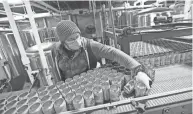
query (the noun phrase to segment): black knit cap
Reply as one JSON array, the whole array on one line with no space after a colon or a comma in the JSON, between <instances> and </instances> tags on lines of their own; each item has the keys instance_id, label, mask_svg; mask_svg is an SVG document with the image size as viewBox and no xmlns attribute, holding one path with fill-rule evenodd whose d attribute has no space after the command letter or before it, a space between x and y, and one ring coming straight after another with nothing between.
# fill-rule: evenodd
<instances>
[{"instance_id":1,"label":"black knit cap","mask_svg":"<svg viewBox=\"0 0 193 114\"><path fill-rule=\"evenodd\" d=\"M56 29L56 34L58 35L59 39L64 41L65 40L71 35L75 33L81 33L79 29L75 23L69 20L63 20L57 24Z\"/></svg>"}]
</instances>

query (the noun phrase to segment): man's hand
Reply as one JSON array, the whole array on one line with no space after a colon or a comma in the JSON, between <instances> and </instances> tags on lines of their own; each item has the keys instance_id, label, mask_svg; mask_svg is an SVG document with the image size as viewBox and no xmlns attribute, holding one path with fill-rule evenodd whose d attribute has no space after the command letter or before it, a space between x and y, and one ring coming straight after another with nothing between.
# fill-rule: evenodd
<instances>
[{"instance_id":1,"label":"man's hand","mask_svg":"<svg viewBox=\"0 0 193 114\"><path fill-rule=\"evenodd\" d=\"M141 82L145 84L148 90L151 88L152 80L148 77L146 73L142 72L138 72L136 76L135 77L136 81L137 81Z\"/></svg>"}]
</instances>

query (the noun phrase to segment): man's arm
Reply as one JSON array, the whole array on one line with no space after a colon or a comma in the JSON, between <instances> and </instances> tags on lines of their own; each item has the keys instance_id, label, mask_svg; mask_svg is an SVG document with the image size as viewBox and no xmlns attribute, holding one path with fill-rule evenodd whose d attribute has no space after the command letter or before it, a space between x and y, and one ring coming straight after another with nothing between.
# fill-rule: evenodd
<instances>
[{"instance_id":1,"label":"man's arm","mask_svg":"<svg viewBox=\"0 0 193 114\"><path fill-rule=\"evenodd\" d=\"M105 58L110 60L115 61L129 69L135 69L141 66L141 64L134 59L133 58L122 51L110 46L104 45L95 41L90 40L92 41L90 41L91 48L94 54L97 58Z\"/></svg>"}]
</instances>

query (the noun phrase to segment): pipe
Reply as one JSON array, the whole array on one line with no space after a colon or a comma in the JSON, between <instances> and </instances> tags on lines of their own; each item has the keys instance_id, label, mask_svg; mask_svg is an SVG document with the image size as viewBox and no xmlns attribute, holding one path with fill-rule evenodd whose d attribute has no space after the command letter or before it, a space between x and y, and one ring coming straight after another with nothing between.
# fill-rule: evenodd
<instances>
[{"instance_id":1,"label":"pipe","mask_svg":"<svg viewBox=\"0 0 193 114\"><path fill-rule=\"evenodd\" d=\"M112 9L112 5L110 0L109 3L109 7L110 13L109 11L111 18L113 31L114 41L115 48L117 48L117 40L115 31L114 20Z\"/></svg>"},{"instance_id":2,"label":"pipe","mask_svg":"<svg viewBox=\"0 0 193 114\"><path fill-rule=\"evenodd\" d=\"M44 77L47 82L44 83L44 85L52 85L53 83L51 79L51 75L48 73L49 69L46 59L44 52L42 48L40 39L37 28L35 22L33 15L33 14L30 4L29 0L24 0L24 1L28 15L30 23L32 27L32 31L34 35L35 40L39 50L38 49L40 57L42 64L43 69L42 70Z\"/></svg>"}]
</instances>

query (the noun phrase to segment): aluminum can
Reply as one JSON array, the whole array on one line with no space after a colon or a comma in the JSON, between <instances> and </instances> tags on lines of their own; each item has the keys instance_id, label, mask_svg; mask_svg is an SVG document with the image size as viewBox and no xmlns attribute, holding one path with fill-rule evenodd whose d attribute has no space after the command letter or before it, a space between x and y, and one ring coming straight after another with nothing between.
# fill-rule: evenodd
<instances>
[{"instance_id":1,"label":"aluminum can","mask_svg":"<svg viewBox=\"0 0 193 114\"><path fill-rule=\"evenodd\" d=\"M150 54L150 56L149 61L150 65L154 67L155 65L155 56L152 54Z\"/></svg>"},{"instance_id":2,"label":"aluminum can","mask_svg":"<svg viewBox=\"0 0 193 114\"><path fill-rule=\"evenodd\" d=\"M40 92L38 97L41 99L45 96L48 95L49 92L47 91L44 91Z\"/></svg>"},{"instance_id":3,"label":"aluminum can","mask_svg":"<svg viewBox=\"0 0 193 114\"><path fill-rule=\"evenodd\" d=\"M59 93L58 89L53 89L49 91L49 95L52 96L57 93Z\"/></svg>"},{"instance_id":4,"label":"aluminum can","mask_svg":"<svg viewBox=\"0 0 193 114\"><path fill-rule=\"evenodd\" d=\"M56 87L59 89L60 86L64 84L64 81L60 81L56 83Z\"/></svg>"},{"instance_id":5,"label":"aluminum can","mask_svg":"<svg viewBox=\"0 0 193 114\"><path fill-rule=\"evenodd\" d=\"M180 63L181 54L180 53L176 53L175 59L175 63L178 63L176 64Z\"/></svg>"},{"instance_id":6,"label":"aluminum can","mask_svg":"<svg viewBox=\"0 0 193 114\"><path fill-rule=\"evenodd\" d=\"M17 110L16 111L16 107L12 107L14 108L11 108L5 111L4 114L15 114Z\"/></svg>"},{"instance_id":7,"label":"aluminum can","mask_svg":"<svg viewBox=\"0 0 193 114\"><path fill-rule=\"evenodd\" d=\"M49 90L57 89L55 85L50 85L52 86L49 86L48 85L47 90L51 91Z\"/></svg>"},{"instance_id":8,"label":"aluminum can","mask_svg":"<svg viewBox=\"0 0 193 114\"><path fill-rule=\"evenodd\" d=\"M21 100L17 103L16 107L19 108L22 106L27 104L28 103L28 99L23 99Z\"/></svg>"},{"instance_id":9,"label":"aluminum can","mask_svg":"<svg viewBox=\"0 0 193 114\"><path fill-rule=\"evenodd\" d=\"M47 95L43 97L42 96L41 103L42 104L47 101L50 101L51 99L50 95Z\"/></svg>"},{"instance_id":10,"label":"aluminum can","mask_svg":"<svg viewBox=\"0 0 193 114\"><path fill-rule=\"evenodd\" d=\"M36 103L34 104L31 106L30 106L29 110L29 114L44 114L42 110L42 105L40 103Z\"/></svg>"},{"instance_id":11,"label":"aluminum can","mask_svg":"<svg viewBox=\"0 0 193 114\"><path fill-rule=\"evenodd\" d=\"M0 104L0 110L5 110L5 104Z\"/></svg>"},{"instance_id":12,"label":"aluminum can","mask_svg":"<svg viewBox=\"0 0 193 114\"><path fill-rule=\"evenodd\" d=\"M83 95L85 90L85 88L81 87L78 89L77 89L76 93L75 91L76 95Z\"/></svg>"},{"instance_id":13,"label":"aluminum can","mask_svg":"<svg viewBox=\"0 0 193 114\"><path fill-rule=\"evenodd\" d=\"M101 78L101 81L102 83L105 82L109 83L110 85L108 77L104 76Z\"/></svg>"},{"instance_id":14,"label":"aluminum can","mask_svg":"<svg viewBox=\"0 0 193 114\"><path fill-rule=\"evenodd\" d=\"M145 84L144 84L140 82L136 82L135 91L135 97L141 97L145 95L146 93L146 89L147 91Z\"/></svg>"},{"instance_id":15,"label":"aluminum can","mask_svg":"<svg viewBox=\"0 0 193 114\"><path fill-rule=\"evenodd\" d=\"M19 100L26 99L27 99L27 97L29 93L27 92L25 92L19 95Z\"/></svg>"},{"instance_id":16,"label":"aluminum can","mask_svg":"<svg viewBox=\"0 0 193 114\"><path fill-rule=\"evenodd\" d=\"M42 110L44 114L55 114L56 113L54 109L54 106L52 101L46 101L42 106Z\"/></svg>"},{"instance_id":17,"label":"aluminum can","mask_svg":"<svg viewBox=\"0 0 193 114\"><path fill-rule=\"evenodd\" d=\"M35 103L40 102L40 99L38 97L34 97L30 99L29 98L28 105L30 106L34 104Z\"/></svg>"},{"instance_id":18,"label":"aluminum can","mask_svg":"<svg viewBox=\"0 0 193 114\"><path fill-rule=\"evenodd\" d=\"M54 103L54 108L56 113L59 114L59 113L67 111L66 102L63 98L61 98L57 99Z\"/></svg>"},{"instance_id":19,"label":"aluminum can","mask_svg":"<svg viewBox=\"0 0 193 114\"><path fill-rule=\"evenodd\" d=\"M94 86L100 86L101 84L101 80L100 79L96 79L94 83Z\"/></svg>"},{"instance_id":20,"label":"aluminum can","mask_svg":"<svg viewBox=\"0 0 193 114\"><path fill-rule=\"evenodd\" d=\"M0 114L4 114L5 110L0 110Z\"/></svg>"},{"instance_id":21,"label":"aluminum can","mask_svg":"<svg viewBox=\"0 0 193 114\"><path fill-rule=\"evenodd\" d=\"M180 63L185 63L186 53L184 52L181 53Z\"/></svg>"},{"instance_id":22,"label":"aluminum can","mask_svg":"<svg viewBox=\"0 0 193 114\"><path fill-rule=\"evenodd\" d=\"M21 106L21 107L17 109L17 114L29 114L28 108L29 109L28 105L25 105Z\"/></svg>"},{"instance_id":23,"label":"aluminum can","mask_svg":"<svg viewBox=\"0 0 193 114\"><path fill-rule=\"evenodd\" d=\"M104 102L108 102L110 99L110 84L107 82L103 82L102 85L103 92L104 98Z\"/></svg>"},{"instance_id":24,"label":"aluminum can","mask_svg":"<svg viewBox=\"0 0 193 114\"><path fill-rule=\"evenodd\" d=\"M13 100L7 104L6 105L5 109L6 107L6 111L7 110L11 109L12 107L16 107L17 103L17 100Z\"/></svg>"},{"instance_id":25,"label":"aluminum can","mask_svg":"<svg viewBox=\"0 0 193 114\"><path fill-rule=\"evenodd\" d=\"M0 104L6 104L7 102L7 100L5 99L0 99Z\"/></svg>"},{"instance_id":26,"label":"aluminum can","mask_svg":"<svg viewBox=\"0 0 193 114\"><path fill-rule=\"evenodd\" d=\"M73 110L74 110L73 101L73 100L75 97L76 96L74 92L71 92L67 94L65 98L67 106L68 111Z\"/></svg>"},{"instance_id":27,"label":"aluminum can","mask_svg":"<svg viewBox=\"0 0 193 114\"><path fill-rule=\"evenodd\" d=\"M68 85L64 83L63 85L62 85L58 88L61 93L64 87L65 88L70 87Z\"/></svg>"},{"instance_id":28,"label":"aluminum can","mask_svg":"<svg viewBox=\"0 0 193 114\"><path fill-rule=\"evenodd\" d=\"M71 89L67 87L68 88L63 88L61 93L62 93L63 98L64 97L69 93L71 92Z\"/></svg>"},{"instance_id":29,"label":"aluminum can","mask_svg":"<svg viewBox=\"0 0 193 114\"><path fill-rule=\"evenodd\" d=\"M84 101L84 97L83 99L82 95L76 95L74 99L73 100L73 105L75 110L77 110L85 107Z\"/></svg>"},{"instance_id":30,"label":"aluminum can","mask_svg":"<svg viewBox=\"0 0 193 114\"><path fill-rule=\"evenodd\" d=\"M131 79L133 80L131 80L125 85L123 90L124 90L125 93L130 94L134 91L135 84L135 80Z\"/></svg>"},{"instance_id":31,"label":"aluminum can","mask_svg":"<svg viewBox=\"0 0 193 114\"><path fill-rule=\"evenodd\" d=\"M83 82L82 81L80 85L82 86L80 87L85 87L88 83L88 81L84 81Z\"/></svg>"},{"instance_id":32,"label":"aluminum can","mask_svg":"<svg viewBox=\"0 0 193 114\"><path fill-rule=\"evenodd\" d=\"M80 85L74 84L76 85L71 86L71 90L75 92L76 91L80 88Z\"/></svg>"},{"instance_id":33,"label":"aluminum can","mask_svg":"<svg viewBox=\"0 0 193 114\"><path fill-rule=\"evenodd\" d=\"M62 95L59 93L57 93L53 95L51 99L54 101L55 101L60 98L62 98Z\"/></svg>"},{"instance_id":34,"label":"aluminum can","mask_svg":"<svg viewBox=\"0 0 193 114\"><path fill-rule=\"evenodd\" d=\"M171 59L170 53L166 53L165 64L165 65L169 65L170 63L170 57Z\"/></svg>"},{"instance_id":35,"label":"aluminum can","mask_svg":"<svg viewBox=\"0 0 193 114\"><path fill-rule=\"evenodd\" d=\"M162 53L160 59L160 65L163 66L165 65L165 60L166 58L165 53Z\"/></svg>"},{"instance_id":36,"label":"aluminum can","mask_svg":"<svg viewBox=\"0 0 193 114\"><path fill-rule=\"evenodd\" d=\"M29 93L27 97L29 98L27 99L30 99L34 97L38 97L38 96L37 92L32 91L32 92Z\"/></svg>"},{"instance_id":37,"label":"aluminum can","mask_svg":"<svg viewBox=\"0 0 193 114\"><path fill-rule=\"evenodd\" d=\"M171 54L171 64L175 64L175 57L176 55L173 51Z\"/></svg>"},{"instance_id":38,"label":"aluminum can","mask_svg":"<svg viewBox=\"0 0 193 114\"><path fill-rule=\"evenodd\" d=\"M12 101L15 100L17 101L18 100L18 96L12 96L7 99L7 104Z\"/></svg>"},{"instance_id":39,"label":"aluminum can","mask_svg":"<svg viewBox=\"0 0 193 114\"><path fill-rule=\"evenodd\" d=\"M94 95L92 91L88 90L89 91L85 91L84 94L85 106L88 107L95 106L95 102Z\"/></svg>"},{"instance_id":40,"label":"aluminum can","mask_svg":"<svg viewBox=\"0 0 193 114\"><path fill-rule=\"evenodd\" d=\"M113 102L119 101L121 99L119 97L121 93L121 91L118 85L111 85L110 88L110 101Z\"/></svg>"},{"instance_id":41,"label":"aluminum can","mask_svg":"<svg viewBox=\"0 0 193 114\"><path fill-rule=\"evenodd\" d=\"M66 85L67 84L74 79L70 78L67 78L65 81Z\"/></svg>"},{"instance_id":42,"label":"aluminum can","mask_svg":"<svg viewBox=\"0 0 193 114\"><path fill-rule=\"evenodd\" d=\"M92 91L94 87L92 83L88 83L85 87L85 90L88 91L88 90Z\"/></svg>"},{"instance_id":43,"label":"aluminum can","mask_svg":"<svg viewBox=\"0 0 193 114\"><path fill-rule=\"evenodd\" d=\"M103 104L104 102L103 91L101 87L99 86L95 86L93 89L93 91L95 99L95 103L98 104Z\"/></svg>"},{"instance_id":44,"label":"aluminum can","mask_svg":"<svg viewBox=\"0 0 193 114\"><path fill-rule=\"evenodd\" d=\"M68 84L69 88L70 87L76 84L75 81L71 80Z\"/></svg>"},{"instance_id":45,"label":"aluminum can","mask_svg":"<svg viewBox=\"0 0 193 114\"><path fill-rule=\"evenodd\" d=\"M37 90L38 94L42 92L43 91L45 91L49 88L46 86L44 86L42 87Z\"/></svg>"}]
</instances>

